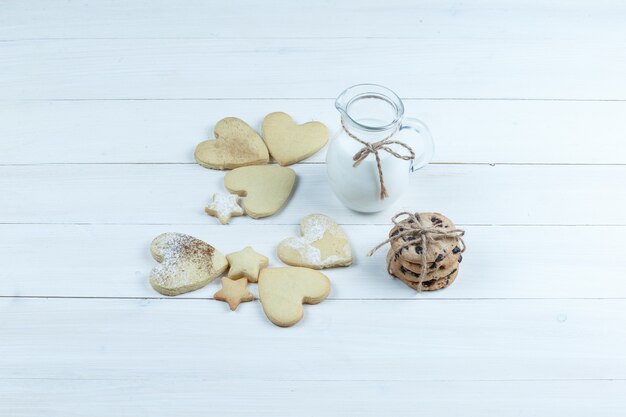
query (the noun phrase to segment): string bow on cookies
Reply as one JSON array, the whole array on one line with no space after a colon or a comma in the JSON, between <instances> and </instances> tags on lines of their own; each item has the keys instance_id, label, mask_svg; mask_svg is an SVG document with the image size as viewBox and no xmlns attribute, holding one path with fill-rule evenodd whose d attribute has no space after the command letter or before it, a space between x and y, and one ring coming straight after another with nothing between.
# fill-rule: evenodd
<instances>
[{"instance_id":1,"label":"string bow on cookies","mask_svg":"<svg viewBox=\"0 0 626 417\"><path fill-rule=\"evenodd\" d=\"M420 288L427 275L427 264L426 255L429 251L430 246L440 241L452 238L456 239L461 253L465 251L466 247L462 237L466 231L455 228L447 228L437 224L429 227L425 226L421 218L419 213L402 212L397 214L391 219L394 225L395 225L390 234L389 238L379 244L367 253L368 256L372 256L377 250L388 243L396 247L394 251L394 256L398 256L405 249L411 246L421 245L421 252L423 256L421 263L421 270L418 280L418 287ZM390 267L391 259L388 259L388 270Z\"/></svg>"}]
</instances>

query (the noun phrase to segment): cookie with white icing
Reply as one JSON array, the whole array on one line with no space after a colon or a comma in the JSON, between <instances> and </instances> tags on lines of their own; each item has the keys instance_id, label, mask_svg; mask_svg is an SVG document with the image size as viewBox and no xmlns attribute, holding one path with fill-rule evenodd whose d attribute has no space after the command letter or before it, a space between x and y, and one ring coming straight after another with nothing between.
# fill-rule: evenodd
<instances>
[{"instance_id":1,"label":"cookie with white icing","mask_svg":"<svg viewBox=\"0 0 626 417\"><path fill-rule=\"evenodd\" d=\"M173 296L196 290L202 287L223 273L228 266L227 258L212 246L201 240L182 233L164 233L153 239L150 250L153 257L159 264L152 269L149 279L151 285L155 290L164 295Z\"/></svg>"},{"instance_id":2,"label":"cookie with white icing","mask_svg":"<svg viewBox=\"0 0 626 417\"><path fill-rule=\"evenodd\" d=\"M300 226L301 236L285 238L278 246L278 257L285 263L289 265L320 269L341 266L349 266L352 262L351 248L347 237L342 228L331 218L322 214L312 214L303 218Z\"/></svg>"},{"instance_id":3,"label":"cookie with white icing","mask_svg":"<svg viewBox=\"0 0 626 417\"><path fill-rule=\"evenodd\" d=\"M240 216L244 214L243 208L238 204L239 196L232 194L225 195L219 193L215 193L212 198L212 200L205 209L206 213L217 218L221 224L228 224L231 217Z\"/></svg>"}]
</instances>

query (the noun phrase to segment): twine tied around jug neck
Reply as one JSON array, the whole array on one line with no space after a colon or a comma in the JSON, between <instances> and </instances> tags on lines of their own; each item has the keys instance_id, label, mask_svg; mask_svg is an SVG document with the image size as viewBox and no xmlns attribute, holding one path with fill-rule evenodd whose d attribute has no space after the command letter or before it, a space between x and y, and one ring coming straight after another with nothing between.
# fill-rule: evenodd
<instances>
[{"instance_id":1,"label":"twine tied around jug neck","mask_svg":"<svg viewBox=\"0 0 626 417\"><path fill-rule=\"evenodd\" d=\"M397 126L388 136L377 142L368 142L359 138L350 132L345 125L343 119L341 119L341 126L348 136L364 145L353 157L354 162L353 167L357 167L370 154L374 154L376 160L380 184L380 199L382 200L389 196L385 186L379 152L382 150L387 152L397 158L404 160L411 160L415 159L415 153L412 148L403 142L396 140L391 140L394 135L399 131ZM409 154L407 155L403 155L395 151L388 146L394 144L399 145L407 150Z\"/></svg>"},{"instance_id":2,"label":"twine tied around jug neck","mask_svg":"<svg viewBox=\"0 0 626 417\"><path fill-rule=\"evenodd\" d=\"M433 226L427 227L423 224L419 213L401 212L391 218L397 233L391 234L390 237L376 246L367 253L367 256L371 256L380 248L388 243L393 244L397 242L402 244L396 246L392 257L388 258L388 272L391 268L391 264L393 257L400 255L403 250L409 247L416 245L416 240L420 244L424 255L428 253L430 245L438 241L450 238L457 239L459 248L461 253L465 252L466 248L465 244L462 238L465 234L464 230L455 228L449 229ZM421 262L421 270L418 280L418 291L421 291L422 285L427 275L428 266L425 260Z\"/></svg>"}]
</instances>

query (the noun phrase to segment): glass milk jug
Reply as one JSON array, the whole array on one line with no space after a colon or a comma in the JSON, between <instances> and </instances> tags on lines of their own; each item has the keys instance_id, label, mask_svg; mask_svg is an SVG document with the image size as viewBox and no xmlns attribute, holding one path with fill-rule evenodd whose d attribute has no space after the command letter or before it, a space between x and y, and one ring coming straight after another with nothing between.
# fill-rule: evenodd
<instances>
[{"instance_id":1,"label":"glass milk jug","mask_svg":"<svg viewBox=\"0 0 626 417\"><path fill-rule=\"evenodd\" d=\"M408 188L409 174L427 164L433 155L434 147L432 137L426 125L417 119L404 118L404 104L394 92L382 86L371 84L361 84L350 87L340 94L336 101L336 107L341 115L341 128L330 142L326 158L327 173L331 187L336 195L347 207L360 212L375 212L383 210L395 202Z\"/></svg>"}]
</instances>

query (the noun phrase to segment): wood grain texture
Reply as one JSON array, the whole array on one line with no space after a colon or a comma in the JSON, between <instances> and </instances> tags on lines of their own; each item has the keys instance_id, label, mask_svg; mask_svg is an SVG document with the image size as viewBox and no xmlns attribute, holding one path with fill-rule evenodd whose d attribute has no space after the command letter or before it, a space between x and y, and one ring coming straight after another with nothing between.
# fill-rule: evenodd
<instances>
[{"instance_id":1,"label":"wood grain texture","mask_svg":"<svg viewBox=\"0 0 626 417\"><path fill-rule=\"evenodd\" d=\"M625 4L617 1L470 1L339 0L334 2L157 0L149 1L36 0L0 2L0 415L23 417L220 415L247 416L339 415L344 416L617 416L626 415L626 333L626 288L621 251L624 246L626 161L624 141L626 93ZM222 174L193 165L193 149L223 116L240 116L257 127L266 112L287 111L301 121L320 119L336 130L338 121L332 100L346 87L363 81L387 85L404 97L408 115L419 117L431 127L438 147L434 163L413 176L407 197L383 214L364 216L343 208L328 189L322 152L295 168L300 179L293 199L279 215L260 221L237 217L230 226L219 226L202 211L212 193L222 189ZM192 233L228 253L250 243L278 265L274 247L281 238L295 234L302 215L322 211L344 224L357 258L353 267L326 271L334 284L328 301L306 308L304 320L289 330L270 325L257 300L230 312L226 304L211 299L218 283L180 298L161 298L148 285L147 274L154 264L147 247L154 235L168 230ZM391 215L400 210L442 211L467 229L468 248L458 281L445 291L419 295L385 274L384 251L366 259L364 252L384 237ZM323 398L312 407L310 398Z\"/></svg>"},{"instance_id":2,"label":"wood grain texture","mask_svg":"<svg viewBox=\"0 0 626 417\"><path fill-rule=\"evenodd\" d=\"M16 417L45 415L49 417L83 417L82 408L77 406L77 397L84 404L91 404L91 417L138 417L169 417L180 414L190 417L205 417L210 410L227 410L230 417L247 417L251 415L262 417L292 417L295 409L310 402L312 397L320 397L325 400L297 413L305 415L380 416L406 416L407 410L415 410L433 417L446 417L462 413L466 417L480 417L492 415L519 415L520 410L537 417L553 417L558 414L573 417L613 417L622 413L624 409L620 398L626 387L626 382L621 380L603 381L309 381L264 381L257 383L254 389L241 389L251 384L245 380L235 381L215 381L204 378L184 379L133 379L106 380L54 379L18 379L0 380L0 412Z\"/></svg>"},{"instance_id":3,"label":"wood grain texture","mask_svg":"<svg viewBox=\"0 0 626 417\"><path fill-rule=\"evenodd\" d=\"M502 39L468 39L454 39L155 39L94 39L0 42L0 54L3 58L3 70L0 74L0 99L100 99L211 98L332 98L348 86L366 82L384 84L405 98L419 98L625 99L626 81L622 75L626 64L626 51L619 40L600 49L594 39L568 40L552 39L511 41Z\"/></svg>"},{"instance_id":4,"label":"wood grain texture","mask_svg":"<svg viewBox=\"0 0 626 417\"><path fill-rule=\"evenodd\" d=\"M623 186L626 180L626 166L430 165L412 175L409 191L387 210L376 214L363 215L345 208L333 194L327 181L325 166L321 164L300 164L293 167L299 177L291 199L278 214L261 220L239 217L232 220L232 224L298 224L301 218L312 212L326 213L341 224L388 224L391 217L399 211L441 211L459 224L489 224L626 225L626 211ZM196 165L133 165L62 165L8 166L0 167L0 193L5 199L0 216L1 223L104 223L127 224L212 224L203 210L214 192L225 191L223 184L224 172L206 169Z\"/></svg>"},{"instance_id":5,"label":"wood grain texture","mask_svg":"<svg viewBox=\"0 0 626 417\"><path fill-rule=\"evenodd\" d=\"M0 164L75 163L193 163L193 150L200 141L212 137L214 124L223 117L238 116L259 130L264 116L274 111L288 111L300 123L312 120L322 120L333 132L339 129L339 115L334 106L334 99L322 100L224 100L194 101L21 101L0 102L0 138ZM435 162L492 163L565 163L626 164L626 151L622 144L626 127L626 102L505 101L445 100L404 100L407 116L420 118L429 125L436 142ZM323 162L326 154L324 149L306 162Z\"/></svg>"},{"instance_id":6,"label":"wood grain texture","mask_svg":"<svg viewBox=\"0 0 626 417\"><path fill-rule=\"evenodd\" d=\"M544 1L478 1L468 2L427 0L418 2L391 0L382 4L375 0L345 0L329 2L292 2L287 0L273 1L269 4L250 0L232 0L228 2L193 0L177 1L175 8L167 1L136 0L131 3L121 0L107 2L70 0L32 0L28 2L5 2L0 17L0 38L7 39L145 37L153 38L172 37L244 38L275 37L283 38L324 37L447 38L550 39L554 38L571 39L614 39L620 35L626 10L622 2L611 0L596 0L591 8L583 3L564 0Z\"/></svg>"},{"instance_id":7,"label":"wood grain texture","mask_svg":"<svg viewBox=\"0 0 626 417\"><path fill-rule=\"evenodd\" d=\"M626 266L616 260L622 257L625 227L493 227L465 226L468 249L461 265L460 274L454 284L444 291L417 293L387 274L385 260L387 246L369 258L365 254L388 234L390 226L344 226L352 247L355 262L351 267L323 270L332 282L331 299L409 299L572 298L626 298ZM145 226L133 225L0 225L0 252L4 254L3 272L0 276L0 297L163 297L151 288L148 282L148 273L156 264L149 253L149 244L156 235L168 231L186 233L207 241L225 254L237 251L247 244L268 257L272 266L282 266L276 255L277 244L285 237L298 235L298 226L254 225L238 225L222 226L207 218L206 224L192 226L184 225ZM178 298L211 298L220 287L219 279L200 290L185 294ZM257 294L257 285L250 285L251 291Z\"/></svg>"},{"instance_id":8,"label":"wood grain texture","mask_svg":"<svg viewBox=\"0 0 626 417\"><path fill-rule=\"evenodd\" d=\"M245 303L232 313L225 303L203 300L185 300L17 299L1 299L3 352L0 356L0 372L4 378L75 378L79 379L196 378L223 381L245 380L254 385L265 380L361 381L506 380L626 379L626 363L623 350L626 335L622 330L626 314L626 300L494 300L490 301L402 300L327 300L316 306L306 306L303 320L289 329L276 327L267 320L258 302ZM237 358L236 365L224 358Z\"/></svg>"}]
</instances>

